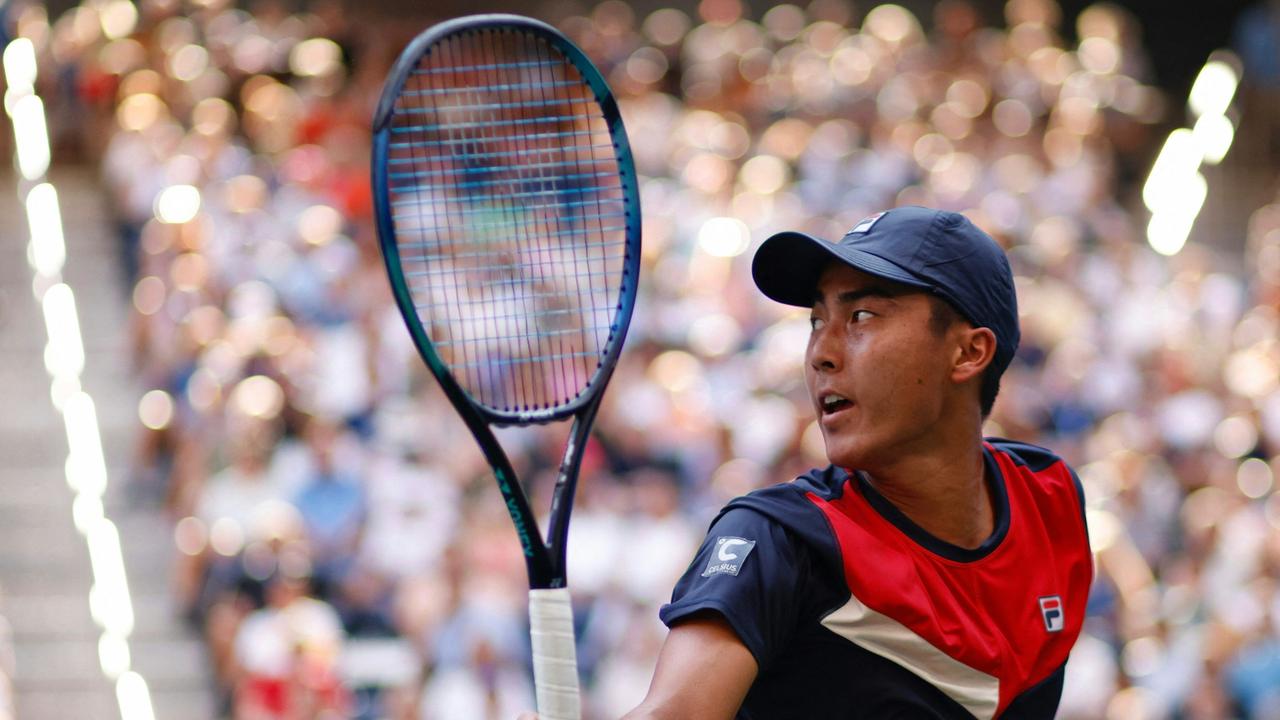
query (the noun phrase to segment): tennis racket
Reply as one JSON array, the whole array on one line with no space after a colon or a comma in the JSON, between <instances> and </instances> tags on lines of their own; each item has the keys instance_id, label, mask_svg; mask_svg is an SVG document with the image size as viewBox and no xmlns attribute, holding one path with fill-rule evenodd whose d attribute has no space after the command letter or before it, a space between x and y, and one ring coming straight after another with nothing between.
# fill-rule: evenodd
<instances>
[{"instance_id":1,"label":"tennis racket","mask_svg":"<svg viewBox=\"0 0 1280 720\"><path fill-rule=\"evenodd\" d=\"M582 454L606 385L620 353L635 301L640 257L640 208L633 160L615 99L603 78L581 50L549 25L515 15L480 15L439 23L414 39L398 59L385 86L373 121L373 184L379 238L395 299L419 352L488 459L522 545L530 583L530 621L537 706L542 720L576 720L580 715L573 623L565 566L567 531ZM545 540L510 462L490 428L557 421L573 419L554 490Z\"/></svg>"}]
</instances>

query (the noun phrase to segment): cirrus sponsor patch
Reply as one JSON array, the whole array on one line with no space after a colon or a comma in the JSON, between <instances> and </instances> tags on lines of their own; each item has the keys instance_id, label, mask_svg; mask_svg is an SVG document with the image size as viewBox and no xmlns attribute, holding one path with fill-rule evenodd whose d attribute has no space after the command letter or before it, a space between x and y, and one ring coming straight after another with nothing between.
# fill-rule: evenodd
<instances>
[{"instance_id":1,"label":"cirrus sponsor patch","mask_svg":"<svg viewBox=\"0 0 1280 720\"><path fill-rule=\"evenodd\" d=\"M744 561L756 545L756 541L738 537L728 536L721 536L716 538L715 546L702 577L709 577L716 574L730 574L734 576L738 575Z\"/></svg>"}]
</instances>

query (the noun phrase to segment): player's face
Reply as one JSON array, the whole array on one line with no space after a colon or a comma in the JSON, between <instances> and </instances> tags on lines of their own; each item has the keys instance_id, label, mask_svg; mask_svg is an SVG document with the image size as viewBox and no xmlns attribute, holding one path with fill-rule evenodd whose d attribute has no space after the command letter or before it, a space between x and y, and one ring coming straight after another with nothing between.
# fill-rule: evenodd
<instances>
[{"instance_id":1,"label":"player's face","mask_svg":"<svg viewBox=\"0 0 1280 720\"><path fill-rule=\"evenodd\" d=\"M885 281L842 264L832 263L821 275L811 319L812 329L806 352L806 382L821 428L830 462L846 468L875 468L898 454L912 452L926 444L942 419L945 395L951 388L944 340L930 328L932 304L928 296L914 288Z\"/></svg>"}]
</instances>

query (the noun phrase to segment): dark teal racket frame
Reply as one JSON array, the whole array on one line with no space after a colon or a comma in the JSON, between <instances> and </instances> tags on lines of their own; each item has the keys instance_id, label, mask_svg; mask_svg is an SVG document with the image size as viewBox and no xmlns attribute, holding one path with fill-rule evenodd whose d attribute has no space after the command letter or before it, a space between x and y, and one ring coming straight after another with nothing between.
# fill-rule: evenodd
<instances>
[{"instance_id":1,"label":"dark teal racket frame","mask_svg":"<svg viewBox=\"0 0 1280 720\"><path fill-rule=\"evenodd\" d=\"M581 50L556 29L539 21L518 15L490 14L460 18L437 24L415 38L401 54L388 76L373 119L372 179L376 221L380 245L395 301L420 355L478 443L492 469L522 545L532 589L565 587L565 546L580 462L603 392L620 355L636 300L640 260L641 219L637 178L631 150L614 95L601 74ZM605 350L593 376L572 400L556 407L530 410L506 410L484 406L461 387L435 349L420 320L405 279L395 233L388 179L388 152L396 103L410 74L441 40L458 34L496 31L536 35L565 55L590 88L609 129L624 196L625 249L622 281ZM538 424L574 418L553 494L546 542L510 462L490 427Z\"/></svg>"}]
</instances>

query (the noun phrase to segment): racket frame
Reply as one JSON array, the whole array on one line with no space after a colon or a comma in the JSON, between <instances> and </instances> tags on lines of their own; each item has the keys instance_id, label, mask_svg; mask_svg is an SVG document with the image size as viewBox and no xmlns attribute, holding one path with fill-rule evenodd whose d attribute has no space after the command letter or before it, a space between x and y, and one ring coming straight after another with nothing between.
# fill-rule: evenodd
<instances>
[{"instance_id":1,"label":"racket frame","mask_svg":"<svg viewBox=\"0 0 1280 720\"><path fill-rule=\"evenodd\" d=\"M604 390L620 355L635 303L639 272L641 224L638 183L630 146L615 97L599 71L580 48L553 27L531 18L507 14L488 14L464 17L439 23L414 39L401 54L392 69L378 103L373 122L372 179L378 237L396 303L420 355L473 436L492 468L522 546L531 590L566 587L566 543L579 466ZM421 322L403 272L390 205L388 155L395 104L410 74L435 44L450 35L508 29L536 34L565 55L591 90L607 125L618 167L625 212L625 251L618 300L604 353L593 376L572 400L556 407L530 410L504 410L483 406L460 386L434 347ZM574 417L553 490L546 541L541 535L538 522L507 455L489 426L523 426L553 422Z\"/></svg>"}]
</instances>

